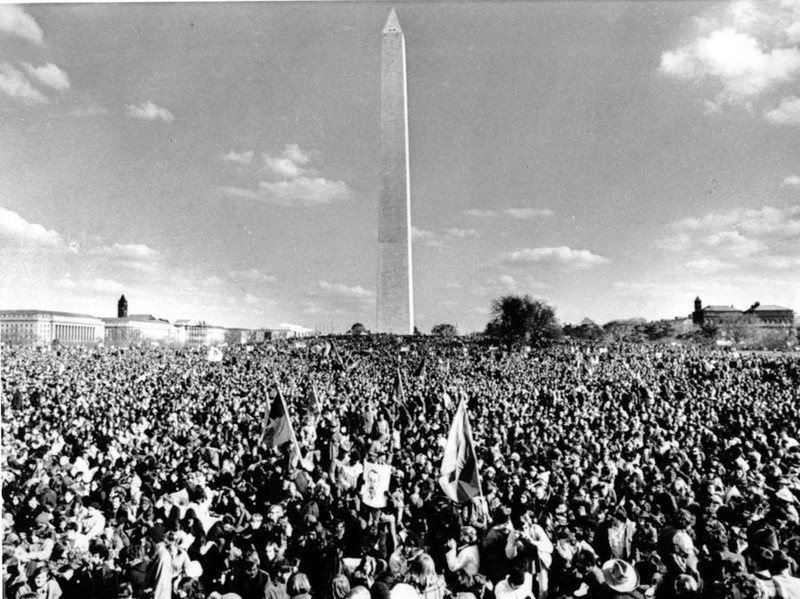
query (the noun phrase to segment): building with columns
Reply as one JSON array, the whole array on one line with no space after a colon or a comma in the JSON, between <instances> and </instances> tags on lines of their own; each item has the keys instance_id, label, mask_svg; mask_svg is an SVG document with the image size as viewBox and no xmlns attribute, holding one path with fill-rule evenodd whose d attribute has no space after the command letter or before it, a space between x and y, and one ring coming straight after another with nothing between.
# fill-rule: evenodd
<instances>
[{"instance_id":1,"label":"building with columns","mask_svg":"<svg viewBox=\"0 0 800 599\"><path fill-rule=\"evenodd\" d=\"M47 346L55 341L64 345L93 345L105 339L105 326L102 320L93 316L64 312L36 310L0 310L0 340L11 345L26 345Z\"/></svg>"},{"instance_id":2,"label":"building with columns","mask_svg":"<svg viewBox=\"0 0 800 599\"><path fill-rule=\"evenodd\" d=\"M157 343L165 345L178 344L178 331L176 327L164 319L159 319L151 315L131 315L129 316L102 319L106 328L106 340L108 344L120 346L134 345L140 343Z\"/></svg>"}]
</instances>

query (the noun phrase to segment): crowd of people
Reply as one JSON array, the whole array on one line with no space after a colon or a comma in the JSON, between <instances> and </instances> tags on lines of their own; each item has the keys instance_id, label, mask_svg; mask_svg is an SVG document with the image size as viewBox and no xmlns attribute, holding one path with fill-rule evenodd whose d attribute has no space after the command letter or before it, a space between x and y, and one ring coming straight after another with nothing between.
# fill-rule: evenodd
<instances>
[{"instance_id":1,"label":"crowd of people","mask_svg":"<svg viewBox=\"0 0 800 599\"><path fill-rule=\"evenodd\" d=\"M644 599L800 599L800 518L800 357L790 354L746 354L677 346L561 346L539 350L510 349L456 339L359 337L303 342L225 348L222 362L209 361L207 348L2 347L3 598L12 599L133 598L318 599ZM442 492L440 464L457 402L467 403L483 492L460 505ZM371 507L362 498L365 464L390 465L391 477L383 507ZM297 439L274 447L264 433L271 405L283 399Z\"/></svg>"}]
</instances>

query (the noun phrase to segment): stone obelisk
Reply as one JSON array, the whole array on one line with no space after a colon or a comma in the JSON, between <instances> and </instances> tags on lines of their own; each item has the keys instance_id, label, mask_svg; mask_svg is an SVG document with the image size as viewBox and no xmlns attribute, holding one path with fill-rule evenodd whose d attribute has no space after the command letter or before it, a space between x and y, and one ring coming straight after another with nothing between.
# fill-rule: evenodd
<instances>
[{"instance_id":1,"label":"stone obelisk","mask_svg":"<svg viewBox=\"0 0 800 599\"><path fill-rule=\"evenodd\" d=\"M395 10L392 9L382 33L381 108L381 191L379 209L379 244L377 310L377 332L401 334L412 334L414 328L413 289L411 245L410 188L405 45L404 37Z\"/></svg>"}]
</instances>

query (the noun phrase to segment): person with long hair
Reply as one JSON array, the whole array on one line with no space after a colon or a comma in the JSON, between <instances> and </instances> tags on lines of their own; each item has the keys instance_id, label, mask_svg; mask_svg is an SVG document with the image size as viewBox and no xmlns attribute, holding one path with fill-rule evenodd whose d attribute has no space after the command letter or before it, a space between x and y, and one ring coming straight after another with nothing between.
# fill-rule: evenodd
<instances>
[{"instance_id":1,"label":"person with long hair","mask_svg":"<svg viewBox=\"0 0 800 599\"><path fill-rule=\"evenodd\" d=\"M421 553L411 561L408 572L406 581L417 590L422 599L444 599L447 591L446 585L442 577L437 574L433 558L428 553Z\"/></svg>"}]
</instances>

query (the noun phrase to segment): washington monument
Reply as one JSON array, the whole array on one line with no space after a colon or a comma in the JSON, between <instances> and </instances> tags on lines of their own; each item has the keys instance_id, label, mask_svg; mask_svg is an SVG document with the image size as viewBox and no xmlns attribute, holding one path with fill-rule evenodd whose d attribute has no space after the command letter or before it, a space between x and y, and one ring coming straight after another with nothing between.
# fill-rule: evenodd
<instances>
[{"instance_id":1,"label":"washington monument","mask_svg":"<svg viewBox=\"0 0 800 599\"><path fill-rule=\"evenodd\" d=\"M413 292L411 248L410 186L405 48L404 38L395 10L392 9L382 33L381 108L381 190L379 210L379 248L377 304L377 332L401 334L412 334L414 327Z\"/></svg>"}]
</instances>

